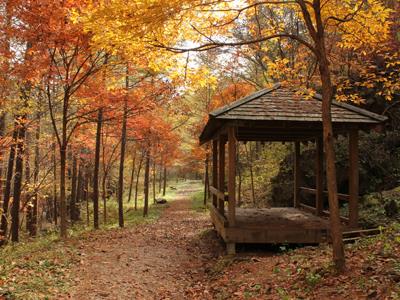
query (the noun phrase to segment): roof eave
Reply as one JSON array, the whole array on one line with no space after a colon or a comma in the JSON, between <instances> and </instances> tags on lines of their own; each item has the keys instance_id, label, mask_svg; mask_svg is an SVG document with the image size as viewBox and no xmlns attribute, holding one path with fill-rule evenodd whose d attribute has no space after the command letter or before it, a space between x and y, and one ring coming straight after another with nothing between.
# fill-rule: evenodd
<instances>
[{"instance_id":1,"label":"roof eave","mask_svg":"<svg viewBox=\"0 0 400 300\"><path fill-rule=\"evenodd\" d=\"M362 108L346 103L333 100L332 104L345 109L355 112L375 120L379 122L380 123L386 122L388 119L388 117L384 116L374 113ZM322 95L318 94L314 94L314 98L320 101L322 101Z\"/></svg>"}]
</instances>

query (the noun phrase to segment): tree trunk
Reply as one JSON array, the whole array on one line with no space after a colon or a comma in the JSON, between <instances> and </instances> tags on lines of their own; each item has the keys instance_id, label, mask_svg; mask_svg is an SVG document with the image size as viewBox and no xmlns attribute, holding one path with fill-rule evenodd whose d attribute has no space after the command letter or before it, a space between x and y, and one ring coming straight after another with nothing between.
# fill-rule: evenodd
<instances>
[{"instance_id":1,"label":"tree trunk","mask_svg":"<svg viewBox=\"0 0 400 300\"><path fill-rule=\"evenodd\" d=\"M31 179L30 156L30 146L31 148L30 141L30 133L26 131L25 142L24 150L25 158L25 187L26 185L28 191L25 193L24 198L25 198L22 207L25 207L26 213L26 231L30 234L28 235L32 236L33 226L32 222L33 216L33 196L30 189Z\"/></svg>"},{"instance_id":2,"label":"tree trunk","mask_svg":"<svg viewBox=\"0 0 400 300\"><path fill-rule=\"evenodd\" d=\"M102 191L103 209L103 221L105 225L107 222L107 187L106 183L107 179L107 173L104 173L102 179ZM105 163L104 161L103 159L103 163Z\"/></svg>"},{"instance_id":3,"label":"tree trunk","mask_svg":"<svg viewBox=\"0 0 400 300\"><path fill-rule=\"evenodd\" d=\"M331 103L333 95L333 90L330 78L330 73L327 60L322 59L322 64L320 61L320 70L322 82L322 94L323 98L322 103L323 135L326 159L326 170L328 194L331 229L331 234L333 249L333 259L336 267L339 271L344 269L345 263L345 259L341 225L338 198L335 159L334 144L334 139L331 116Z\"/></svg>"},{"instance_id":4,"label":"tree trunk","mask_svg":"<svg viewBox=\"0 0 400 300\"><path fill-rule=\"evenodd\" d=\"M27 207L27 217L26 226L30 236L36 236L37 232L38 202L38 195L37 186L39 182L40 155L40 144L39 146L40 138L40 115L39 113L36 115L38 124L37 125L35 135L35 149L34 172L34 193L31 195L30 193L28 196L31 202ZM26 146L27 155L26 166L26 173L25 177L27 178L27 182L29 182L30 173L29 162L29 146Z\"/></svg>"},{"instance_id":5,"label":"tree trunk","mask_svg":"<svg viewBox=\"0 0 400 300\"><path fill-rule=\"evenodd\" d=\"M156 201L156 165L155 158L153 158L153 176L152 177L153 181L152 179L153 183L152 185L153 191L153 202L155 205Z\"/></svg>"},{"instance_id":6,"label":"tree trunk","mask_svg":"<svg viewBox=\"0 0 400 300\"><path fill-rule=\"evenodd\" d=\"M146 152L145 170L144 185L144 203L143 216L146 217L148 216L148 212L149 194L149 187L150 159L150 149L147 149Z\"/></svg>"},{"instance_id":7,"label":"tree trunk","mask_svg":"<svg viewBox=\"0 0 400 300\"><path fill-rule=\"evenodd\" d=\"M77 159L75 154L73 154L72 161L72 169L71 188L70 207L70 218L73 224L76 220L76 203L77 183L77 167L78 169L77 163Z\"/></svg>"},{"instance_id":8,"label":"tree trunk","mask_svg":"<svg viewBox=\"0 0 400 300\"><path fill-rule=\"evenodd\" d=\"M18 140L16 152L17 152L16 159L15 169L14 182L13 201L11 215L11 239L14 243L19 241L19 213L20 207L21 191L23 171L24 149L24 142L26 130L25 124L19 124L18 135ZM26 118L22 118L22 122L24 122Z\"/></svg>"},{"instance_id":9,"label":"tree trunk","mask_svg":"<svg viewBox=\"0 0 400 300\"><path fill-rule=\"evenodd\" d=\"M66 172L67 146L64 142L60 149L60 232L61 238L66 238L67 236L67 216L66 218L67 213L66 204Z\"/></svg>"},{"instance_id":10,"label":"tree trunk","mask_svg":"<svg viewBox=\"0 0 400 300\"><path fill-rule=\"evenodd\" d=\"M76 204L75 214L76 213L75 217L76 221L82 220L81 219L81 205L83 193L84 186L83 171L83 161L80 159L79 158L78 167L77 189L75 202Z\"/></svg>"},{"instance_id":11,"label":"tree trunk","mask_svg":"<svg viewBox=\"0 0 400 300\"><path fill-rule=\"evenodd\" d=\"M162 162L161 162L158 174L158 194L161 194L162 186L162 171L163 167L162 166Z\"/></svg>"},{"instance_id":12,"label":"tree trunk","mask_svg":"<svg viewBox=\"0 0 400 300\"><path fill-rule=\"evenodd\" d=\"M77 188L76 198L77 210L77 216L79 220L80 211L79 206L80 208L80 203L82 202L83 188L83 168L84 170L83 161L80 159L79 158L78 167L79 165L78 169Z\"/></svg>"},{"instance_id":13,"label":"tree trunk","mask_svg":"<svg viewBox=\"0 0 400 300\"><path fill-rule=\"evenodd\" d=\"M125 154L126 146L127 124L128 103L128 99L126 97L124 103L123 121L121 135L121 142L120 163L119 170L118 193L118 211L119 225L121 228L124 227L123 203L124 185L124 168ZM127 74L126 79L126 89L128 92L129 84L129 78ZM128 73L128 68L127 71Z\"/></svg>"},{"instance_id":14,"label":"tree trunk","mask_svg":"<svg viewBox=\"0 0 400 300\"><path fill-rule=\"evenodd\" d=\"M0 245L3 245L6 241L7 237L8 223L8 212L11 192L11 188L14 168L14 164L16 152L16 146L18 138L18 123L19 122L15 121L14 126L12 141L10 148L8 163L6 181L6 185L4 190L3 205L3 210L1 218L0 239Z\"/></svg>"},{"instance_id":15,"label":"tree trunk","mask_svg":"<svg viewBox=\"0 0 400 300\"><path fill-rule=\"evenodd\" d=\"M164 165L164 169L163 182L163 196L167 195L166 194L167 177L167 169L166 165Z\"/></svg>"},{"instance_id":16,"label":"tree trunk","mask_svg":"<svg viewBox=\"0 0 400 300\"><path fill-rule=\"evenodd\" d=\"M87 167L85 179L84 185L85 183L84 192L84 199L86 206L86 223L88 227L90 224L90 219L89 202L89 183L90 173Z\"/></svg>"},{"instance_id":17,"label":"tree trunk","mask_svg":"<svg viewBox=\"0 0 400 300\"><path fill-rule=\"evenodd\" d=\"M35 150L34 173L34 177L35 191L33 199L33 206L32 227L32 231L31 235L36 237L37 233L38 213L38 203L39 199L37 187L39 183L40 161L40 144L41 126L40 121L41 123L40 114L41 113L37 113L37 120L38 122L35 135Z\"/></svg>"},{"instance_id":18,"label":"tree trunk","mask_svg":"<svg viewBox=\"0 0 400 300\"><path fill-rule=\"evenodd\" d=\"M305 0L298 0L306 25L315 45L315 54L319 65L319 69L322 86L322 110L323 138L325 151L326 169L330 218L330 227L333 250L333 259L337 270L342 271L345 266L345 259L341 225L340 219L338 197L334 145L334 139L331 112L331 106L334 93L331 79L331 75L325 43L325 27L322 20L321 11L321 5L320 0L313 0L312 6L314 11L314 16L311 17ZM315 26L312 19L315 18Z\"/></svg>"},{"instance_id":19,"label":"tree trunk","mask_svg":"<svg viewBox=\"0 0 400 300\"><path fill-rule=\"evenodd\" d=\"M94 228L97 229L99 228L99 178L100 158L101 136L103 117L103 110L101 107L98 111L97 125L96 138L95 160L94 164L93 185L93 210L94 224Z\"/></svg>"},{"instance_id":20,"label":"tree trunk","mask_svg":"<svg viewBox=\"0 0 400 300\"><path fill-rule=\"evenodd\" d=\"M56 142L54 142L53 145L53 177L53 212L54 224L57 225L58 217L58 210L57 191L57 183L56 185L57 179L57 170L56 151Z\"/></svg>"},{"instance_id":21,"label":"tree trunk","mask_svg":"<svg viewBox=\"0 0 400 300\"><path fill-rule=\"evenodd\" d=\"M139 183L140 175L142 167L144 156L144 154L142 153L138 168L136 176L135 191L134 203L134 207L135 211L137 210L137 206L138 194Z\"/></svg>"},{"instance_id":22,"label":"tree trunk","mask_svg":"<svg viewBox=\"0 0 400 300\"><path fill-rule=\"evenodd\" d=\"M131 200L132 192L133 188L133 184L135 171L136 157L136 151L134 148L134 151L132 159L132 167L130 180L129 189L128 204Z\"/></svg>"},{"instance_id":23,"label":"tree trunk","mask_svg":"<svg viewBox=\"0 0 400 300\"><path fill-rule=\"evenodd\" d=\"M0 195L2 195L4 191L3 190L4 186L3 185L3 180L4 164L3 166L4 160L5 152L2 148L0 151ZM0 138L3 138L5 133L5 113L0 113ZM0 235L1 237L1 232ZM0 218L1 220L1 216Z\"/></svg>"}]
</instances>

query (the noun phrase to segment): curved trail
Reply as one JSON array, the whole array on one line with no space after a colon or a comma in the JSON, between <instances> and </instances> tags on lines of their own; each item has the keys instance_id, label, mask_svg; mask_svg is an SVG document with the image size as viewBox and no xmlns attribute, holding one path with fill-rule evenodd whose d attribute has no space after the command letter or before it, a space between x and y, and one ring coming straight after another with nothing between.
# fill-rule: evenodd
<instances>
[{"instance_id":1,"label":"curved trail","mask_svg":"<svg viewBox=\"0 0 400 300\"><path fill-rule=\"evenodd\" d=\"M189 289L199 287L209 264L218 253L215 248L220 247L219 242L214 238L203 233L212 227L208 215L203 213L197 213L192 210L190 198L193 193L199 190L197 186L187 185L177 192L176 200L171 202L156 222L125 229L92 234L89 238L80 242L81 262L72 272L76 283L68 299L189 299Z\"/></svg>"}]
</instances>

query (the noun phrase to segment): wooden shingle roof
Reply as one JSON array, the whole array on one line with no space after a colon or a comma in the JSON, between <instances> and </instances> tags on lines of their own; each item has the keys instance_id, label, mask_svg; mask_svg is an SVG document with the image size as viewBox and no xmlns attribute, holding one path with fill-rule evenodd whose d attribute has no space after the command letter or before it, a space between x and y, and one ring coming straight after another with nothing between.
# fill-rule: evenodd
<instances>
[{"instance_id":1,"label":"wooden shingle roof","mask_svg":"<svg viewBox=\"0 0 400 300\"><path fill-rule=\"evenodd\" d=\"M254 124L269 124L268 128L273 131L273 124L277 124L283 122L287 124L286 128L293 134L296 130L296 124L307 125L315 130L316 126L322 128L322 105L321 96L317 95L311 97L298 92L292 88L284 87L279 84L270 89L264 89L212 112L209 114L209 121L204 130L200 138L202 143L212 138L215 131L227 122L241 121L252 127L250 123ZM334 124L341 124L342 127L347 125L365 127L370 127L383 122L388 118L348 104L333 101L332 106L332 120ZM281 124L277 127L281 128Z\"/></svg>"}]
</instances>

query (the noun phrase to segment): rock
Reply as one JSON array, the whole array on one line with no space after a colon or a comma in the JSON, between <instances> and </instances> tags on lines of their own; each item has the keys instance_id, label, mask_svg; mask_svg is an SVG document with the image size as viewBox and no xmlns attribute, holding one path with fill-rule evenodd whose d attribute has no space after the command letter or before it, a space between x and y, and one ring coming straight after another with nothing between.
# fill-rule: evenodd
<instances>
[{"instance_id":1,"label":"rock","mask_svg":"<svg viewBox=\"0 0 400 300\"><path fill-rule=\"evenodd\" d=\"M167 200L162 198L158 198L160 199L156 199L156 203L159 204L166 204L167 202Z\"/></svg>"}]
</instances>

